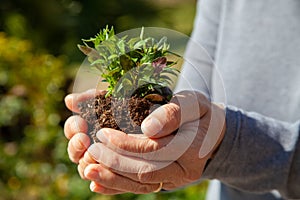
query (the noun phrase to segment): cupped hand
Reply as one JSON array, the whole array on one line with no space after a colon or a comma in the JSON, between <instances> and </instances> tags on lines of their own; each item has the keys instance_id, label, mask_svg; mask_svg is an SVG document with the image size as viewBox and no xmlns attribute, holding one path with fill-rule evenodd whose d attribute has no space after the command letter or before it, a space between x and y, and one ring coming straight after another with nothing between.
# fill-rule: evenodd
<instances>
[{"instance_id":1,"label":"cupped hand","mask_svg":"<svg viewBox=\"0 0 300 200\"><path fill-rule=\"evenodd\" d=\"M84 180L84 177L83 171L88 164L96 163L97 162L87 155L85 155L85 159L83 159L85 153L90 145L90 138L87 134L88 130L88 125L86 121L78 115L79 111L78 104L88 99L94 98L97 94L105 93L105 91L101 91L92 89L93 90L88 90L82 93L74 93L69 95L65 97L65 103L67 107L70 111L74 112L75 115L69 117L66 121L64 127L64 133L67 139L69 139L68 145L67 149L70 160L75 163L78 163L78 171L80 175Z\"/></svg>"},{"instance_id":2,"label":"cupped hand","mask_svg":"<svg viewBox=\"0 0 300 200\"><path fill-rule=\"evenodd\" d=\"M96 135L102 143L96 143L90 146L82 159L84 161L79 164L84 178L92 181L90 190L104 194L116 194L128 192L139 193L147 193L155 191L163 182L163 189L170 190L176 189L199 180L207 162L213 155L223 138L225 130L225 114L222 106L209 102L205 96L198 92L184 91L175 95L171 102L158 108L147 117L142 124L142 130L145 135L129 135L117 130L107 129L103 129Z\"/></svg>"},{"instance_id":3,"label":"cupped hand","mask_svg":"<svg viewBox=\"0 0 300 200\"><path fill-rule=\"evenodd\" d=\"M78 115L73 115L66 120L64 128L64 133L67 139L69 139L67 151L69 156L70 160L78 164L78 171L82 179L87 179L84 173L84 169L88 168L89 174L93 173L93 168L97 169L97 174L100 169L106 181L108 186L104 186L98 183L93 181L90 186L92 191L100 192L103 194L120 194L125 192L142 193L148 193L154 191L158 188L157 184L140 184L139 182L128 179L124 179L122 176L118 175L104 167L100 164L94 160L88 152L86 152L90 145L90 139L87 134L88 126L87 122ZM72 111L76 114L80 112L77 104L91 98L100 93L105 93L105 91L88 90L88 91L81 93L74 93L69 95L65 97L65 103L68 109ZM119 189L115 189L114 184L117 183L115 187L119 188L121 183L121 189Z\"/></svg>"}]
</instances>

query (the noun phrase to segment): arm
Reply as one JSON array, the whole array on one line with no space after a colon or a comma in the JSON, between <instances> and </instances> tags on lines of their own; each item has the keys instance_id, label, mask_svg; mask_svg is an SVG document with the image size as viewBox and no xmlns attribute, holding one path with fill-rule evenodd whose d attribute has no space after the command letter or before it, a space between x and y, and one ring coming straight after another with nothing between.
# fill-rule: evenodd
<instances>
[{"instance_id":1,"label":"arm","mask_svg":"<svg viewBox=\"0 0 300 200\"><path fill-rule=\"evenodd\" d=\"M175 95L171 103L164 105L157 109L143 122L142 127L144 135L128 135L122 132L111 129L101 129L97 136L101 143L95 143L88 148L89 140L85 140L85 133L78 133L78 131L86 132L83 127L85 122L74 117L67 121L65 125L65 131L66 137L70 139L68 150L69 155L72 161L79 163L78 168L79 173L83 179L87 179L92 181L91 186L92 191L104 194L116 194L128 192L139 193L147 193L155 191L163 182L163 188L167 190L172 190L192 183L199 180L207 160L210 158L211 154L221 141L224 133L224 118L225 116L223 108L210 103L205 96L196 92L184 91ZM76 102L93 94L88 93L68 95L65 100L68 108L77 111ZM206 135L215 135L205 142ZM169 134L176 130L178 134Z\"/></svg>"},{"instance_id":2,"label":"arm","mask_svg":"<svg viewBox=\"0 0 300 200\"><path fill-rule=\"evenodd\" d=\"M226 131L225 136L213 160L208 165L203 175L204 178L216 178L227 184L240 189L256 193L265 192L276 189L286 198L300 198L300 150L299 127L299 123L291 124L265 117L256 113L245 112L229 106L226 110Z\"/></svg>"},{"instance_id":3,"label":"arm","mask_svg":"<svg viewBox=\"0 0 300 200\"><path fill-rule=\"evenodd\" d=\"M219 23L220 16L221 10L221 4L219 0L202 0L197 2L197 12L194 23L194 28L185 53L184 57L185 61L176 87L176 91L187 90L195 90L200 91L208 97L210 96L211 88L211 81L213 66L213 61L215 58L215 54L217 46Z\"/></svg>"},{"instance_id":4,"label":"arm","mask_svg":"<svg viewBox=\"0 0 300 200\"><path fill-rule=\"evenodd\" d=\"M104 194L113 194L125 192L145 193L153 191L157 188L160 182L164 182L164 189L171 190L196 181L201 177L206 178L215 178L240 189L258 193L275 189L279 190L284 197L291 198L300 198L299 185L300 176L299 171L300 165L299 124L290 124L279 121L254 113L246 113L232 107L226 107L226 132L219 137L220 142L204 157L199 156L199 151L210 142L214 133L213 128L222 124L223 109L210 104L203 95L185 92L178 95L181 100L176 103L166 105L159 108L149 116L158 119L159 123L148 124L154 120L145 120L143 131L145 135L152 138L131 136L118 131L106 129L97 135L103 143L93 144L80 160L79 171L83 178L93 181L95 187L91 190ZM77 157L77 152L82 152L81 148L74 145L68 145L74 148L68 154ZM75 130L78 123L71 124L67 123L65 133L68 133L68 129ZM171 133L184 122L176 136ZM213 154L213 157L202 174L207 159L210 159ZM120 179L117 185L114 179ZM193 143L186 144L189 139ZM165 149L161 152L157 150L161 148ZM163 129L154 126L161 125ZM172 176L176 170L177 176ZM77 144L72 142L73 137L69 144ZM174 154L179 153L179 158ZM196 117L201 120L195 121ZM197 107L199 112L195 112ZM154 130L162 130L158 132Z\"/></svg>"}]
</instances>

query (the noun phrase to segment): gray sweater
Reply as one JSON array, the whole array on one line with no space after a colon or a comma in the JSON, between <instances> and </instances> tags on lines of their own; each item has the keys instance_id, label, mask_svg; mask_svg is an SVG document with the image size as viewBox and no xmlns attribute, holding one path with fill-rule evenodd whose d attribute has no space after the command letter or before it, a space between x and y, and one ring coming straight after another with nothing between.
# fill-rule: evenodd
<instances>
[{"instance_id":1,"label":"gray sweater","mask_svg":"<svg viewBox=\"0 0 300 200\"><path fill-rule=\"evenodd\" d=\"M227 104L226 122L227 126L225 137L216 156L208 165L204 173L203 178L217 179L222 182L220 200L247 200L300 199L300 144L299 133L300 103L300 0L201 0L198 4L198 10L190 43L186 52L186 61L177 89L196 89L204 92L211 97L213 101L221 101ZM216 65L213 65L205 56L201 55L198 46L191 43L203 45ZM269 192L277 190L281 197ZM217 70L221 75L221 79L216 78ZM226 94L226 102L224 102L224 94ZM219 85L224 84L224 89Z\"/></svg>"}]
</instances>

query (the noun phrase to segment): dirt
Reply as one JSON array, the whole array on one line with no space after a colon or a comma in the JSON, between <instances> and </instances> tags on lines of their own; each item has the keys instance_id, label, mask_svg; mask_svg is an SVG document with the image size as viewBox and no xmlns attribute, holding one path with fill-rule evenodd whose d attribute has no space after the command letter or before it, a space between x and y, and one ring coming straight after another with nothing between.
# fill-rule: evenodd
<instances>
[{"instance_id":1,"label":"dirt","mask_svg":"<svg viewBox=\"0 0 300 200\"><path fill-rule=\"evenodd\" d=\"M140 126L143 120L156 108L161 104L165 104L162 102L152 102L148 99L134 96L128 99L115 99L110 96L105 98L105 95L97 95L94 99L90 99L78 105L80 109L81 113L80 115L88 122L89 126L89 134L95 143L100 141L96 137L96 133L102 128L111 128L122 131L128 134L142 134Z\"/></svg>"}]
</instances>

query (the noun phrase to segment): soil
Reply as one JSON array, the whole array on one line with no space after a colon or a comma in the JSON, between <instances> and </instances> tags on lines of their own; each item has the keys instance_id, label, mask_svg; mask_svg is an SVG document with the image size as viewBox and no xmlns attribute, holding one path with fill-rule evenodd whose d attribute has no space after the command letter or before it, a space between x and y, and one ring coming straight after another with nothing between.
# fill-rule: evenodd
<instances>
[{"instance_id":1,"label":"soil","mask_svg":"<svg viewBox=\"0 0 300 200\"><path fill-rule=\"evenodd\" d=\"M89 134L94 142L101 142L96 138L96 133L102 128L111 128L122 131L128 134L142 134L140 126L143 120L156 108L160 105L166 102L153 102L148 99L135 96L131 97L132 98L118 100L111 97L105 97L105 95L99 95L94 98L81 103L78 105L80 109L81 113L80 115L88 122L89 126Z\"/></svg>"}]
</instances>

